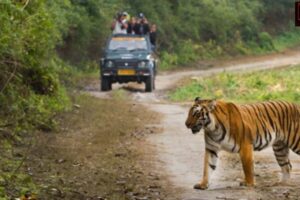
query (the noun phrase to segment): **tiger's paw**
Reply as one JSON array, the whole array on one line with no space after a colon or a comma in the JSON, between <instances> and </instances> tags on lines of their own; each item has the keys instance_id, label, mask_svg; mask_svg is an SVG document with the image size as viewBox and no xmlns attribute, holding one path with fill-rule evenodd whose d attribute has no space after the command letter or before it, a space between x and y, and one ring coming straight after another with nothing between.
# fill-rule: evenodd
<instances>
[{"instance_id":1,"label":"tiger's paw","mask_svg":"<svg viewBox=\"0 0 300 200\"><path fill-rule=\"evenodd\" d=\"M253 187L254 187L255 184L254 183L240 182L240 186Z\"/></svg>"},{"instance_id":2,"label":"tiger's paw","mask_svg":"<svg viewBox=\"0 0 300 200\"><path fill-rule=\"evenodd\" d=\"M281 179L281 181L279 182L285 183L290 181L290 173L283 173Z\"/></svg>"},{"instance_id":3,"label":"tiger's paw","mask_svg":"<svg viewBox=\"0 0 300 200\"><path fill-rule=\"evenodd\" d=\"M199 184L195 184L193 188L195 189L206 190L208 188L208 184L206 183L197 183Z\"/></svg>"}]
</instances>

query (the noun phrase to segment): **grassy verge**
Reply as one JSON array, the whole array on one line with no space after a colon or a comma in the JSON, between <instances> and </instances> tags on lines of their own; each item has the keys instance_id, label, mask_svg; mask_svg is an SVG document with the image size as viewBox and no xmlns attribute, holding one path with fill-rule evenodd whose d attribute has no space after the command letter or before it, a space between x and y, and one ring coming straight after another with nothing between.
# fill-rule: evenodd
<instances>
[{"instance_id":1,"label":"grassy verge","mask_svg":"<svg viewBox=\"0 0 300 200\"><path fill-rule=\"evenodd\" d=\"M294 47L298 45L300 41L300 32L298 31L290 31L292 32L287 32L276 37L275 38L273 43L274 43L275 50L282 51L288 48Z\"/></svg>"},{"instance_id":2,"label":"grassy verge","mask_svg":"<svg viewBox=\"0 0 300 200\"><path fill-rule=\"evenodd\" d=\"M1 155L0 166L0 200L13 199L17 197L23 196L30 191L30 193L37 194L37 189L36 185L32 181L31 176L22 169L27 154L29 149L28 146L26 146L17 139L16 140L16 136L12 137L10 132L4 130L0 130L1 137L0 141L0 147L1 145L0 151ZM24 135L28 133L23 132Z\"/></svg>"},{"instance_id":3,"label":"grassy verge","mask_svg":"<svg viewBox=\"0 0 300 200\"><path fill-rule=\"evenodd\" d=\"M211 98L224 99L237 102L250 102L257 101L282 99L296 102L300 102L300 84L299 80L300 74L300 68L298 65L297 67L280 69L280 70L265 71L243 74L238 74L224 73L210 77L202 78L195 80L189 80L182 86L170 93L170 98L174 101L191 101L197 96L204 98Z\"/></svg>"}]
</instances>

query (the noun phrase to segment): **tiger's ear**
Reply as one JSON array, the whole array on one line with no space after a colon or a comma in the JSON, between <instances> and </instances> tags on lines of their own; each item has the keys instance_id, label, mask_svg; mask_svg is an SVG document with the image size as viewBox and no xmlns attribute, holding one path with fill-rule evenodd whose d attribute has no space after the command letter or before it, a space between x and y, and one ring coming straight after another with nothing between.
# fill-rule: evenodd
<instances>
[{"instance_id":1,"label":"tiger's ear","mask_svg":"<svg viewBox=\"0 0 300 200\"><path fill-rule=\"evenodd\" d=\"M200 103L198 102L202 99L200 97L196 97L194 101L196 102L194 103Z\"/></svg>"},{"instance_id":2,"label":"tiger's ear","mask_svg":"<svg viewBox=\"0 0 300 200\"><path fill-rule=\"evenodd\" d=\"M216 100L210 100L209 104L208 102L208 107L209 111L213 111L216 107L216 103L217 104Z\"/></svg>"}]
</instances>

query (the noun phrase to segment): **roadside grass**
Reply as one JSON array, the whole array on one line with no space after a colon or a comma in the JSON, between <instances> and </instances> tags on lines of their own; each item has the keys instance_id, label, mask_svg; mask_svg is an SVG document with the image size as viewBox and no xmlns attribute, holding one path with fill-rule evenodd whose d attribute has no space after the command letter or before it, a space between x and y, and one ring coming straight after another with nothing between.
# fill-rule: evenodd
<instances>
[{"instance_id":1,"label":"roadside grass","mask_svg":"<svg viewBox=\"0 0 300 200\"><path fill-rule=\"evenodd\" d=\"M70 90L76 89L81 90L92 82L94 81L98 81L99 79L99 71L95 69L96 70L85 71L74 69L73 69L61 77L62 81L63 80L65 86Z\"/></svg>"},{"instance_id":2,"label":"roadside grass","mask_svg":"<svg viewBox=\"0 0 300 200\"><path fill-rule=\"evenodd\" d=\"M157 113L150 112L143 106L131 103L122 92L115 92L112 99L107 100L95 98L84 94L73 96L74 108L69 112L60 114L57 120L60 125L56 134L40 132L37 137L35 147L30 151L30 156L26 161L25 168L30 168L33 175L32 177L35 183L38 187L39 193L38 197L42 199L55 199L59 198L70 199L133 199L144 198L155 199L159 198L164 199L165 192L159 181L159 177L154 173L150 173L151 163L151 158L143 158L146 147L143 144L143 135L149 134L156 131L145 127L145 123L157 123L158 118Z\"/></svg>"},{"instance_id":3,"label":"roadside grass","mask_svg":"<svg viewBox=\"0 0 300 200\"><path fill-rule=\"evenodd\" d=\"M1 145L0 151L1 155L0 168L0 200L13 199L23 196L23 198L26 193L32 197L38 192L36 185L34 184L30 175L24 171L28 170L22 170L23 165L26 158L26 154L28 153L28 148L18 140L14 137L12 137L10 133L4 130L0 130L1 135L0 138L0 147Z\"/></svg>"},{"instance_id":4,"label":"roadside grass","mask_svg":"<svg viewBox=\"0 0 300 200\"><path fill-rule=\"evenodd\" d=\"M293 31L287 32L280 35L276 37L275 38L273 42L275 49L279 51L282 51L288 48L294 47L298 45L300 41L300 32L295 30Z\"/></svg>"},{"instance_id":5,"label":"roadside grass","mask_svg":"<svg viewBox=\"0 0 300 200\"><path fill-rule=\"evenodd\" d=\"M169 95L170 99L174 101L191 101L198 96L202 98L225 99L223 100L238 102L250 102L270 100L285 100L295 102L300 102L300 66L296 66L296 67L279 69L270 71L262 71L242 74L224 73L205 78L197 77L185 81L184 84L173 91Z\"/></svg>"}]
</instances>

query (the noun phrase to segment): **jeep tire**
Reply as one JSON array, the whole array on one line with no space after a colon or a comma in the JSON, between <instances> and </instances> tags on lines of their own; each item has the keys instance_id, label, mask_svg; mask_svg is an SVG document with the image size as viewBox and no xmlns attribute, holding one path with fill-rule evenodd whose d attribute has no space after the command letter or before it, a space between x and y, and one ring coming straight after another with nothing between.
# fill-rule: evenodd
<instances>
[{"instance_id":1,"label":"jeep tire","mask_svg":"<svg viewBox=\"0 0 300 200\"><path fill-rule=\"evenodd\" d=\"M154 79L152 75L148 77L147 76L145 83L145 91L148 92L152 92L154 88Z\"/></svg>"},{"instance_id":2,"label":"jeep tire","mask_svg":"<svg viewBox=\"0 0 300 200\"><path fill-rule=\"evenodd\" d=\"M108 91L112 89L112 84L110 80L108 78L102 77L101 82L101 91Z\"/></svg>"}]
</instances>

